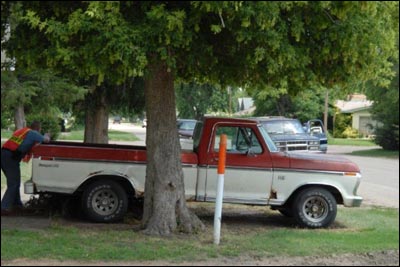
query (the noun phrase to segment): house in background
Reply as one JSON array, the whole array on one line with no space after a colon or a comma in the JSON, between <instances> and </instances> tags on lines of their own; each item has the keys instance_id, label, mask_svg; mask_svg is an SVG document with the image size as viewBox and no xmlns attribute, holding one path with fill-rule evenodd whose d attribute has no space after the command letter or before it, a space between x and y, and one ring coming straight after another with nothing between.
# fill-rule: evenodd
<instances>
[{"instance_id":1,"label":"house in background","mask_svg":"<svg viewBox=\"0 0 400 267\"><path fill-rule=\"evenodd\" d=\"M352 115L352 128L357 129L359 133L363 135L364 137L368 137L374 134L373 129L368 125L376 126L377 122L373 120L371 115L370 110L374 102L367 100L366 96L362 94L352 94L347 97L347 100L337 100L334 107L338 108L341 113L346 113Z\"/></svg>"}]
</instances>

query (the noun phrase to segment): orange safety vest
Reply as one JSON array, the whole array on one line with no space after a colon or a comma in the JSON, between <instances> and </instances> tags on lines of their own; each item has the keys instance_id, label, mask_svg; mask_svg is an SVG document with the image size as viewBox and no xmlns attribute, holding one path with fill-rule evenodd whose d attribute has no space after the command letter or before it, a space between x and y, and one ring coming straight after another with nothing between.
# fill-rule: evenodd
<instances>
[{"instance_id":1,"label":"orange safety vest","mask_svg":"<svg viewBox=\"0 0 400 267\"><path fill-rule=\"evenodd\" d=\"M14 132L11 138L3 144L2 148L4 148L8 149L12 151L16 151L17 149L21 144L24 140L27 134L31 129L27 127L25 127Z\"/></svg>"}]
</instances>

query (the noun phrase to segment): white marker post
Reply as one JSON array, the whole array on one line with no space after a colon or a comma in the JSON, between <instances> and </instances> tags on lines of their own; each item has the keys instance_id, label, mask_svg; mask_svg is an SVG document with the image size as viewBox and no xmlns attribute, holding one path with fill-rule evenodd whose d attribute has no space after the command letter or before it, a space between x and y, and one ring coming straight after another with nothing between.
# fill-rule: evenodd
<instances>
[{"instance_id":1,"label":"white marker post","mask_svg":"<svg viewBox=\"0 0 400 267\"><path fill-rule=\"evenodd\" d=\"M226 156L227 137L224 133L220 137L219 155L218 170L217 191L215 208L214 221L214 244L219 245L220 241L220 235L222 207L224 180L224 179Z\"/></svg>"}]
</instances>

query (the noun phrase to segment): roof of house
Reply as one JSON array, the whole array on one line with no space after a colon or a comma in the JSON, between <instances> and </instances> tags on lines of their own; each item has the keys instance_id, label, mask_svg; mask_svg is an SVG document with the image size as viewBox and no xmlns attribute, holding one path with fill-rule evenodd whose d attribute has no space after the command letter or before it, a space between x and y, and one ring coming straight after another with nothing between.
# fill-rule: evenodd
<instances>
[{"instance_id":1,"label":"roof of house","mask_svg":"<svg viewBox=\"0 0 400 267\"><path fill-rule=\"evenodd\" d=\"M341 113L353 113L359 111L368 109L372 107L373 101L371 101L367 100L366 96L361 94L354 94L348 96L348 100L338 100L335 102L335 106L339 109Z\"/></svg>"}]
</instances>

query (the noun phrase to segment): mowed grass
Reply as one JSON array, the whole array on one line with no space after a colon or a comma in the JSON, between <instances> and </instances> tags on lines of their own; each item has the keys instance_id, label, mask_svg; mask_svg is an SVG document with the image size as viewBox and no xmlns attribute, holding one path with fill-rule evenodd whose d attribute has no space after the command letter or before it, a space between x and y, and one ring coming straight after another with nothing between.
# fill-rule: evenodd
<instances>
[{"instance_id":1,"label":"mowed grass","mask_svg":"<svg viewBox=\"0 0 400 267\"><path fill-rule=\"evenodd\" d=\"M194 210L206 225L206 231L193 235L178 234L163 238L144 235L138 229L137 225L124 222L126 227L115 231L115 225L97 227L92 224L74 227L69 224L59 223L55 220L50 228L43 230L31 230L1 229L1 254L2 260L9 260L21 258L30 259L81 260L124 261L141 261L164 260L173 262L205 260L209 258L228 257L252 257L326 255L345 253L361 253L366 252L399 249L399 213L397 209L387 209L371 207L355 208L339 208L336 221L331 228L314 230L297 228L292 220L266 208L250 207L246 211L257 209L256 219L249 215L236 216L234 212L236 208L243 210L243 206L232 205L229 214L222 216L221 241L219 246L213 245L213 203L194 204L205 206ZM198 212L202 210L207 212Z\"/></svg>"},{"instance_id":2,"label":"mowed grass","mask_svg":"<svg viewBox=\"0 0 400 267\"><path fill-rule=\"evenodd\" d=\"M399 157L399 151L392 151L380 149L367 149L369 150L364 150L354 151L350 154L356 156L374 157L381 158L385 158L398 159Z\"/></svg>"},{"instance_id":3,"label":"mowed grass","mask_svg":"<svg viewBox=\"0 0 400 267\"><path fill-rule=\"evenodd\" d=\"M108 133L108 137L110 141L136 141L141 140L135 136L133 133L123 132L123 131L109 130ZM57 140L76 140L83 141L84 137L84 131L82 130L75 130L68 132L60 134L60 135Z\"/></svg>"},{"instance_id":4,"label":"mowed grass","mask_svg":"<svg viewBox=\"0 0 400 267\"><path fill-rule=\"evenodd\" d=\"M140 140L137 136L132 133L122 131L110 130L108 132L108 136L110 141L136 141ZM76 140L83 141L84 137L84 130L71 130L73 131L62 133L61 132L59 136L56 140ZM13 131L9 131L2 128L1 133L1 138L7 139L11 137Z\"/></svg>"},{"instance_id":5,"label":"mowed grass","mask_svg":"<svg viewBox=\"0 0 400 267\"><path fill-rule=\"evenodd\" d=\"M359 146L374 146L378 145L374 143L373 140L369 139L361 139L355 138L357 139L349 138L336 138L328 137L328 146L331 145L340 145Z\"/></svg>"}]
</instances>

